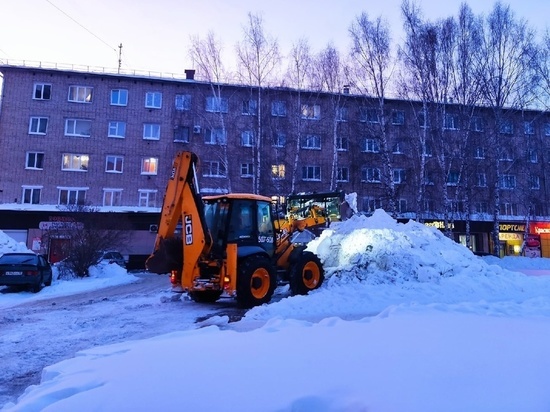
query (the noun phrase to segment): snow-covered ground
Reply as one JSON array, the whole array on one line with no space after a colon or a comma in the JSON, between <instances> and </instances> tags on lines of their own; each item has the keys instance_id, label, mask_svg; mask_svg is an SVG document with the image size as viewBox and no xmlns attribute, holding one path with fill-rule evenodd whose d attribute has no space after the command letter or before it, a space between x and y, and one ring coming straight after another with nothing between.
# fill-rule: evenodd
<instances>
[{"instance_id":1,"label":"snow-covered ground","mask_svg":"<svg viewBox=\"0 0 550 412\"><path fill-rule=\"evenodd\" d=\"M251 309L241 321L229 324L227 317L212 318L198 330L179 330L152 338L92 348L44 369L41 384L29 387L16 403L4 405L3 411L118 411L122 410L273 411L533 411L550 411L550 275L550 259L475 257L470 251L448 239L436 230L417 223L399 224L381 210L369 218L358 216L333 226L309 246L323 261L328 276L322 287L306 296L287 297L274 303ZM120 281L132 282L134 277L111 266L101 268L86 282L56 282L38 294L23 293L19 296L0 294L0 307L5 312L23 300L70 293L73 286L95 288ZM37 329L36 338L39 343L41 331ZM183 306L194 304L184 299Z\"/></svg>"}]
</instances>

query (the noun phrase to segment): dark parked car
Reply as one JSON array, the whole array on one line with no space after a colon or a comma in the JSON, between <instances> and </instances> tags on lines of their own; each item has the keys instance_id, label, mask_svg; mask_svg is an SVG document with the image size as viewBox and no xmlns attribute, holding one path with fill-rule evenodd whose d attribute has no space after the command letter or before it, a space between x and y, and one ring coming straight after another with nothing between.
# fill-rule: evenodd
<instances>
[{"instance_id":1,"label":"dark parked car","mask_svg":"<svg viewBox=\"0 0 550 412\"><path fill-rule=\"evenodd\" d=\"M0 258L0 285L19 286L30 286L35 293L41 290L43 284L47 286L51 285L53 276L51 266L43 256L32 253L4 253Z\"/></svg>"},{"instance_id":2,"label":"dark parked car","mask_svg":"<svg viewBox=\"0 0 550 412\"><path fill-rule=\"evenodd\" d=\"M102 256L101 260L110 263L115 263L124 268L126 268L126 263L125 259L121 253L117 251L111 250L107 251L105 251Z\"/></svg>"}]
</instances>

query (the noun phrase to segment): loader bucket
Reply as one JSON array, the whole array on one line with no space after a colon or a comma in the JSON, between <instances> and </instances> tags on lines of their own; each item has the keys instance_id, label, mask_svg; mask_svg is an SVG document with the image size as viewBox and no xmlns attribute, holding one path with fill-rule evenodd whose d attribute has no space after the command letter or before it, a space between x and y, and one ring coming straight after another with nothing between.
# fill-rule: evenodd
<instances>
[{"instance_id":1,"label":"loader bucket","mask_svg":"<svg viewBox=\"0 0 550 412\"><path fill-rule=\"evenodd\" d=\"M150 255L145 264L146 268L149 272L160 274L170 273L174 270L181 271L183 267L183 242L181 238L171 238L167 239L161 239L158 248Z\"/></svg>"}]
</instances>

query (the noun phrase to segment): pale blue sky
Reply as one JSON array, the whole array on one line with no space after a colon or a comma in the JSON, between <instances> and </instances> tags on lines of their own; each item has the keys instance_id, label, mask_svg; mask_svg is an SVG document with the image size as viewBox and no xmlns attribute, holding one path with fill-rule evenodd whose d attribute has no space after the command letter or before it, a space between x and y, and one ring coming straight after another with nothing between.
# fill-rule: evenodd
<instances>
[{"instance_id":1,"label":"pale blue sky","mask_svg":"<svg viewBox=\"0 0 550 412\"><path fill-rule=\"evenodd\" d=\"M117 68L118 62L118 44L123 43L123 68L172 73L181 73L192 65L187 55L190 34L204 36L210 29L221 37L227 54L232 54L235 46L242 36L242 27L246 24L248 11L262 15L266 32L278 39L281 50L285 54L300 37L307 37L313 50L318 51L331 42L342 52L347 49L349 42L348 29L354 18L365 10L372 18L381 15L390 22L394 38L401 36L400 0L280 0L274 1L246 0L47 0L0 0L0 59L26 60ZM510 4L517 16L527 19L540 33L547 27L547 20L550 15L550 2L546 0L510 0L503 3ZM433 19L445 17L458 11L461 0L418 0L426 16ZM488 0L468 1L475 13L487 13L495 2Z\"/></svg>"}]
</instances>

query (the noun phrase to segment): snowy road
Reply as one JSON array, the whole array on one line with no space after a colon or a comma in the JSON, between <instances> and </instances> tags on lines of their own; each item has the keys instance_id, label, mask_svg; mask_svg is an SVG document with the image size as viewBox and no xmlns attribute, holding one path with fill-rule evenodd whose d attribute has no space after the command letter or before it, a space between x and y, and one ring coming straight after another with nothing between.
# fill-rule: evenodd
<instances>
[{"instance_id":1,"label":"snowy road","mask_svg":"<svg viewBox=\"0 0 550 412\"><path fill-rule=\"evenodd\" d=\"M170 332L200 327L197 323L214 316L229 316L230 321L239 319L245 311L238 308L232 299L221 300L215 304L202 305L186 300L176 299L179 295L171 294L168 277L139 272L140 281L79 294L32 301L2 310L0 318L0 353L3 361L0 370L0 408L9 401L15 401L28 386L39 383L43 367L74 356L80 350L107 344L150 337Z\"/></svg>"}]
</instances>

